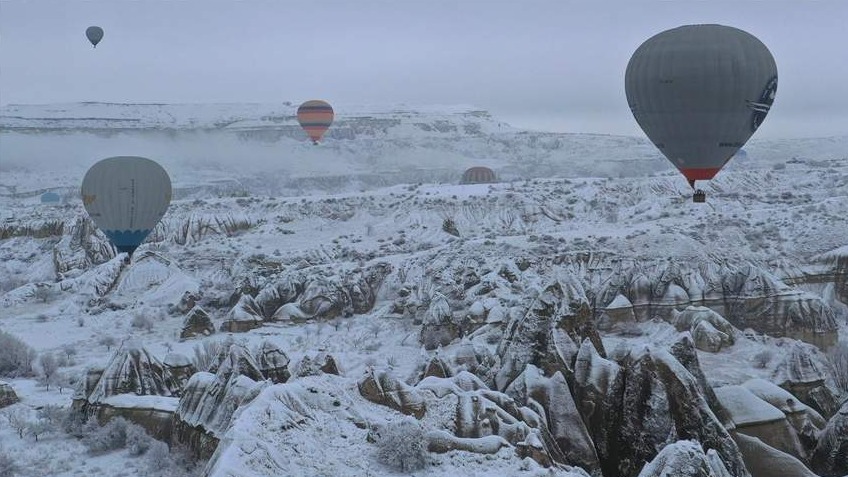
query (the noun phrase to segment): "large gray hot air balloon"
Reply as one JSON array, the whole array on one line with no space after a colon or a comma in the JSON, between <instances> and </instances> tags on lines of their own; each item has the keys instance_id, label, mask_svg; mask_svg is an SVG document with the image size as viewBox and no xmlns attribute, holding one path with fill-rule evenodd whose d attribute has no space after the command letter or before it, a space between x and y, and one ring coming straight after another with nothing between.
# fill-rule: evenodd
<instances>
[{"instance_id":1,"label":"large gray hot air balloon","mask_svg":"<svg viewBox=\"0 0 848 477\"><path fill-rule=\"evenodd\" d=\"M97 44L102 40L104 34L103 29L97 26L91 26L86 29L86 36L91 43L96 49Z\"/></svg>"},{"instance_id":2,"label":"large gray hot air balloon","mask_svg":"<svg viewBox=\"0 0 848 477\"><path fill-rule=\"evenodd\" d=\"M759 127L772 105L777 87L777 68L773 57L765 45L749 33L735 28L719 25L687 25L662 32L648 39L635 51L626 69L625 86L628 103L637 121L648 137L685 176L693 188L696 180L710 180ZM703 192L696 191L696 201L703 201Z\"/></svg>"},{"instance_id":3,"label":"large gray hot air balloon","mask_svg":"<svg viewBox=\"0 0 848 477\"><path fill-rule=\"evenodd\" d=\"M83 179L82 192L84 207L95 223L107 236L120 252L126 252L131 255L165 214L171 199L171 182L167 173L159 164L152 160L134 156L119 156L101 160L90 168Z\"/></svg>"}]
</instances>

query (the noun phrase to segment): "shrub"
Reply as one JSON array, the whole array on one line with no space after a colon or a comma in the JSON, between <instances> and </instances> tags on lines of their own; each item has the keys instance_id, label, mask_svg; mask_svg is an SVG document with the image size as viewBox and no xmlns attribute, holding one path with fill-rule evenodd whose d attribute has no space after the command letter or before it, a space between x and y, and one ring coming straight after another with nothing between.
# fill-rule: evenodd
<instances>
[{"instance_id":1,"label":"shrub","mask_svg":"<svg viewBox=\"0 0 848 477\"><path fill-rule=\"evenodd\" d=\"M98 343L106 347L108 352L109 351L111 347L116 345L117 341L115 337L110 335L104 335L99 339Z\"/></svg>"},{"instance_id":2,"label":"shrub","mask_svg":"<svg viewBox=\"0 0 848 477\"><path fill-rule=\"evenodd\" d=\"M82 442L92 455L106 453L113 450L124 448L127 442L127 434L128 422L122 418L118 417L112 419L105 425L101 427L94 418L90 419L83 427L83 433Z\"/></svg>"},{"instance_id":3,"label":"shrub","mask_svg":"<svg viewBox=\"0 0 848 477\"><path fill-rule=\"evenodd\" d=\"M153 446L156 441L146 433L146 431L140 426L131 424L127 427L126 436L126 446L130 455L133 456L139 456L145 454Z\"/></svg>"},{"instance_id":4,"label":"shrub","mask_svg":"<svg viewBox=\"0 0 848 477\"><path fill-rule=\"evenodd\" d=\"M764 349L753 356L753 363L756 368L764 369L773 358L774 352L772 349Z\"/></svg>"},{"instance_id":5,"label":"shrub","mask_svg":"<svg viewBox=\"0 0 848 477\"><path fill-rule=\"evenodd\" d=\"M400 421L387 424L380 432L380 436L377 442L378 449L377 457L380 462L389 467L404 472L410 472L424 468L427 462L426 440L423 427L415 418L405 417Z\"/></svg>"},{"instance_id":6,"label":"shrub","mask_svg":"<svg viewBox=\"0 0 848 477\"><path fill-rule=\"evenodd\" d=\"M144 329L148 331L152 331L153 327L153 322L146 314L140 313L135 313L131 322L131 326L135 328Z\"/></svg>"}]
</instances>

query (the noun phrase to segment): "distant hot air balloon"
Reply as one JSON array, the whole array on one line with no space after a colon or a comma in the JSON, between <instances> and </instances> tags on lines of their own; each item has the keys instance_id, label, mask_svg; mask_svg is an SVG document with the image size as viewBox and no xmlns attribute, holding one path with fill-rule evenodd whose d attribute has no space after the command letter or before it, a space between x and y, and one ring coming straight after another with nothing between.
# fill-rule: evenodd
<instances>
[{"instance_id":1,"label":"distant hot air balloon","mask_svg":"<svg viewBox=\"0 0 848 477\"><path fill-rule=\"evenodd\" d=\"M492 169L485 167L471 167L464 172L460 184L477 184L496 183L496 176Z\"/></svg>"},{"instance_id":2,"label":"distant hot air balloon","mask_svg":"<svg viewBox=\"0 0 848 477\"><path fill-rule=\"evenodd\" d=\"M92 44L95 49L97 45L102 39L104 34L103 29L97 26L91 26L86 29L86 36Z\"/></svg>"},{"instance_id":3,"label":"distant hot air balloon","mask_svg":"<svg viewBox=\"0 0 848 477\"><path fill-rule=\"evenodd\" d=\"M155 161L141 157L129 156L119 156L101 160L90 168L83 179L82 188L83 204L88 214L120 252L125 252L131 255L165 214L171 199L171 181L166 171Z\"/></svg>"},{"instance_id":4,"label":"distant hot air balloon","mask_svg":"<svg viewBox=\"0 0 848 477\"><path fill-rule=\"evenodd\" d=\"M773 57L765 45L749 33L735 28L719 25L687 25L662 32L648 39L634 53L627 66L625 77L626 96L633 115L648 137L683 174L694 189L696 180L710 180L760 126L773 103L777 87L777 68ZM695 201L703 202L703 191L696 191Z\"/></svg>"},{"instance_id":5,"label":"distant hot air balloon","mask_svg":"<svg viewBox=\"0 0 848 477\"><path fill-rule=\"evenodd\" d=\"M309 100L300 105L297 112L297 118L301 126L312 140L315 145L319 141L333 122L334 112L329 103L321 100Z\"/></svg>"}]
</instances>

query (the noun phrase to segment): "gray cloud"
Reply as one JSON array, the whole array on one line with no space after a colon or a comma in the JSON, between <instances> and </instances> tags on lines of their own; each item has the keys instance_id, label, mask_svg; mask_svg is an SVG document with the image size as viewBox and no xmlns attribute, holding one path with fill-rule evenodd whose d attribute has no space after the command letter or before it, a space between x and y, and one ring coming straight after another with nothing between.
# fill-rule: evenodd
<instances>
[{"instance_id":1,"label":"gray cloud","mask_svg":"<svg viewBox=\"0 0 848 477\"><path fill-rule=\"evenodd\" d=\"M521 0L447 0L407 1L375 0L302 2L276 1L32 1L0 0L0 100L2 104L83 101L145 102L272 102L320 97L344 103L472 104L490 110L516 125L559 131L640 134L624 98L623 73L631 53L648 37L663 30L688 23L719 23L743 28L761 39L771 50L778 63L780 85L775 107L756 137L783 137L845 134L848 129L848 64L845 60L847 1L613 1ZM104 27L105 38L95 51L90 48L82 33L91 23Z\"/></svg>"}]
</instances>

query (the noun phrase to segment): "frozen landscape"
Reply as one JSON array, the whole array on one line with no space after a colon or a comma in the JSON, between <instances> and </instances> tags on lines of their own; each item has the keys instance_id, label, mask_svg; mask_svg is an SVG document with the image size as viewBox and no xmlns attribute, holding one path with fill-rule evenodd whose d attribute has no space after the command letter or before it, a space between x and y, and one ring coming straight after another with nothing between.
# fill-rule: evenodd
<instances>
[{"instance_id":1,"label":"frozen landscape","mask_svg":"<svg viewBox=\"0 0 848 477\"><path fill-rule=\"evenodd\" d=\"M0 475L41 476L416 476L706 477L839 476L848 470L848 136L753 141L706 186L707 203L693 204L688 184L646 138L609 135L523 131L474 106L336 105L337 118L321 144L313 147L297 124L293 104L144 104L70 103L4 106L0 111ZM150 157L166 168L174 185L168 213L128 264L89 219L78 194L82 176L97 159L126 154ZM458 184L465 168L487 166L497 174L497 184ZM58 193L59 203L42 204L42 193Z\"/></svg>"}]
</instances>

